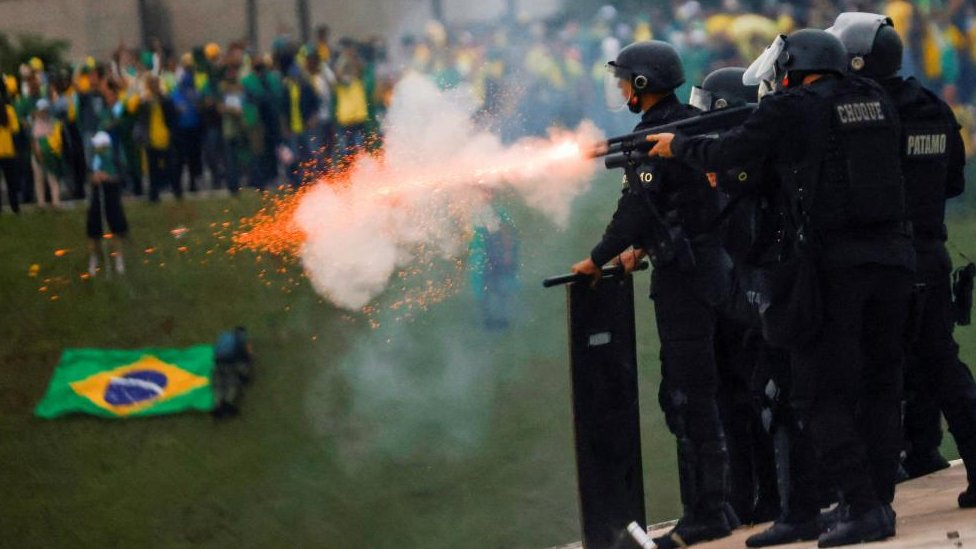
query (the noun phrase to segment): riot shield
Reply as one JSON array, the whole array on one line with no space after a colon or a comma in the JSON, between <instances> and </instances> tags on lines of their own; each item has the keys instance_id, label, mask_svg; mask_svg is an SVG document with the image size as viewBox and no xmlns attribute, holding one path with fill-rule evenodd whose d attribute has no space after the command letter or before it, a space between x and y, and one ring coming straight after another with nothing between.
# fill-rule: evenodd
<instances>
[{"instance_id":1,"label":"riot shield","mask_svg":"<svg viewBox=\"0 0 976 549\"><path fill-rule=\"evenodd\" d=\"M565 275L548 279L543 283L547 287L567 283L571 379L579 498L583 544L584 549L610 549L627 537L627 525L633 521L646 530L641 453L633 288L633 278L618 269L604 269L604 278L594 287L578 275Z\"/></svg>"}]
</instances>

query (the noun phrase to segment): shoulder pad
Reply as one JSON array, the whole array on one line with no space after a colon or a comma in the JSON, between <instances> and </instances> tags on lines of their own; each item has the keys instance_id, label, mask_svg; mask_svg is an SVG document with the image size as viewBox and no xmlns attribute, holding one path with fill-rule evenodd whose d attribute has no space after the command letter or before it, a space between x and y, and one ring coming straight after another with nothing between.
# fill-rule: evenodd
<instances>
[{"instance_id":1,"label":"shoulder pad","mask_svg":"<svg viewBox=\"0 0 976 549\"><path fill-rule=\"evenodd\" d=\"M682 104L679 108L672 110L665 119L665 122L672 122L694 117L699 115L702 113L699 109Z\"/></svg>"},{"instance_id":2,"label":"shoulder pad","mask_svg":"<svg viewBox=\"0 0 976 549\"><path fill-rule=\"evenodd\" d=\"M899 97L898 106L900 114L905 121L916 119L928 119L947 118L946 112L951 112L951 108L935 93L915 82L916 85L906 90L905 94Z\"/></svg>"}]
</instances>

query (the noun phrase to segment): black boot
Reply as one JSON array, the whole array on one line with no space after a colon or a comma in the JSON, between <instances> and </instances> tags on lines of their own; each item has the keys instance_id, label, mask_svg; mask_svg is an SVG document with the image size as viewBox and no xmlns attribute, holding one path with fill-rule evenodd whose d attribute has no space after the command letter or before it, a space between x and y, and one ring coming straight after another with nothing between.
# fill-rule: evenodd
<instances>
[{"instance_id":1,"label":"black boot","mask_svg":"<svg viewBox=\"0 0 976 549\"><path fill-rule=\"evenodd\" d=\"M732 529L729 523L729 516L738 521L733 510L727 504L727 456L725 449L724 439L698 446L690 438L678 438L678 465L681 499L684 506L684 515L670 532L653 540L659 548L676 548L721 538L730 535Z\"/></svg>"},{"instance_id":2,"label":"black boot","mask_svg":"<svg viewBox=\"0 0 976 549\"><path fill-rule=\"evenodd\" d=\"M741 527L742 523L737 514L733 506L729 503L725 503L722 510L728 523L731 530L737 529Z\"/></svg>"},{"instance_id":3,"label":"black boot","mask_svg":"<svg viewBox=\"0 0 976 549\"><path fill-rule=\"evenodd\" d=\"M787 522L778 520L765 530L748 538L745 543L749 547L764 547L817 539L822 533L821 523L818 517L812 517L806 521L796 522Z\"/></svg>"},{"instance_id":4,"label":"black boot","mask_svg":"<svg viewBox=\"0 0 976 549\"><path fill-rule=\"evenodd\" d=\"M903 413L903 433L905 445L905 458L901 464L909 479L917 478L948 467L948 463L938 451L943 439L941 405L927 389L928 385L920 377L924 369L915 367L906 372L906 386Z\"/></svg>"},{"instance_id":5,"label":"black boot","mask_svg":"<svg viewBox=\"0 0 976 549\"><path fill-rule=\"evenodd\" d=\"M893 508L890 504L884 504L883 507L887 520L888 529L886 533L888 537L893 537L896 533L896 513Z\"/></svg>"},{"instance_id":6,"label":"black boot","mask_svg":"<svg viewBox=\"0 0 976 549\"><path fill-rule=\"evenodd\" d=\"M894 532L893 514L889 514L884 505L878 505L870 510L848 520L838 523L836 527L820 536L818 542L818 547L822 548L835 547L882 540L892 536Z\"/></svg>"},{"instance_id":7,"label":"black boot","mask_svg":"<svg viewBox=\"0 0 976 549\"><path fill-rule=\"evenodd\" d=\"M696 513L705 516L713 516L716 510L724 516L730 529L736 529L742 525L734 508L729 501L731 484L730 479L729 456L725 438L721 436L718 440L702 444L699 453L698 473L699 485L699 500L696 505Z\"/></svg>"},{"instance_id":8,"label":"black boot","mask_svg":"<svg viewBox=\"0 0 976 549\"><path fill-rule=\"evenodd\" d=\"M693 514L684 516L671 531L664 535L653 539L654 542L659 549L674 549L688 546L725 537L731 535L731 529L724 514L720 513L711 517L697 517Z\"/></svg>"},{"instance_id":9,"label":"black boot","mask_svg":"<svg viewBox=\"0 0 976 549\"><path fill-rule=\"evenodd\" d=\"M850 506L841 500L834 508L820 514L819 519L823 533L835 528L841 522L849 520L850 516Z\"/></svg>"},{"instance_id":10,"label":"black boot","mask_svg":"<svg viewBox=\"0 0 976 549\"><path fill-rule=\"evenodd\" d=\"M934 472L948 468L950 464L941 454L938 448L934 448L927 451L919 453L911 452L902 464L909 479L913 479L930 474Z\"/></svg>"},{"instance_id":11,"label":"black boot","mask_svg":"<svg viewBox=\"0 0 976 549\"><path fill-rule=\"evenodd\" d=\"M976 397L959 399L943 407L944 414L964 465L967 472L968 488L958 496L958 505L962 508L971 508L976 507Z\"/></svg>"},{"instance_id":12,"label":"black boot","mask_svg":"<svg viewBox=\"0 0 976 549\"><path fill-rule=\"evenodd\" d=\"M753 524L758 524L774 520L781 512L781 507L778 500L770 500L760 498L755 507L752 516Z\"/></svg>"},{"instance_id":13,"label":"black boot","mask_svg":"<svg viewBox=\"0 0 976 549\"><path fill-rule=\"evenodd\" d=\"M971 483L967 490L958 496L958 504L960 508L976 508L976 488Z\"/></svg>"},{"instance_id":14,"label":"black boot","mask_svg":"<svg viewBox=\"0 0 976 549\"><path fill-rule=\"evenodd\" d=\"M900 483L911 479L910 475L904 467L904 463L898 465L898 469L896 475L896 483Z\"/></svg>"}]
</instances>

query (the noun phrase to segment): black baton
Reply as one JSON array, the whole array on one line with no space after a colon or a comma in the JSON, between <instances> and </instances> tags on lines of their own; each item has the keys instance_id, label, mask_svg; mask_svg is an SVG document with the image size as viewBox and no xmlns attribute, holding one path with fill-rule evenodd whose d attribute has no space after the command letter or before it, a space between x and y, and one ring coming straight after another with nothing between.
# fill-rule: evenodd
<instances>
[{"instance_id":1,"label":"black baton","mask_svg":"<svg viewBox=\"0 0 976 549\"><path fill-rule=\"evenodd\" d=\"M589 280L590 276L578 273L568 273L547 278L543 280L543 287L548 288L550 287ZM624 266L617 264L602 270L602 278L607 278L624 275ZM646 270L649 266L648 261L641 261L634 267L634 272Z\"/></svg>"}]
</instances>

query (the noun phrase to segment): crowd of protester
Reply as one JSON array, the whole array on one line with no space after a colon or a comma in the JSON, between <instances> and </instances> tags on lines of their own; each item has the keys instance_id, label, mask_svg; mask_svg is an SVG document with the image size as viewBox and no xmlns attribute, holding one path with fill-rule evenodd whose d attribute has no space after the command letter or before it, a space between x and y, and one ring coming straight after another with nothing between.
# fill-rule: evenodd
<instances>
[{"instance_id":1,"label":"crowd of protester","mask_svg":"<svg viewBox=\"0 0 976 549\"><path fill-rule=\"evenodd\" d=\"M478 104L478 118L508 139L545 132L551 125L574 126L584 119L593 120L609 134L629 131L629 118L608 113L602 102L604 64L632 40L661 39L676 45L684 61L688 80L678 93L685 99L691 86L716 67L748 65L776 35L807 26L825 28L841 10L873 10L890 15L906 46L903 73L916 76L928 87L941 90L963 124L968 155L976 122L971 102L976 91L976 8L961 0L909 2L904 0L873 2L814 0L795 2L726 0L717 2L691 0L652 4L638 12L625 13L607 5L586 19L558 17L543 21L510 20L454 26L431 21L421 33L390 42L380 38L330 40L328 27L319 27L307 45L282 35L273 42L270 53L255 52L246 43L207 44L181 54L158 42L143 51L120 46L109 59L87 59L73 66L48 66L37 57L22 65L17 74L6 74L0 90L0 166L12 210L22 203L58 208L63 198L84 199L93 157L92 137L99 131L108 133L123 192L157 201L166 190L177 197L206 188L225 188L235 194L244 184L259 189L300 184L341 165L351 152L382 147L381 122L397 79L410 70L427 74L442 88L466 89Z\"/></svg>"}]
</instances>

